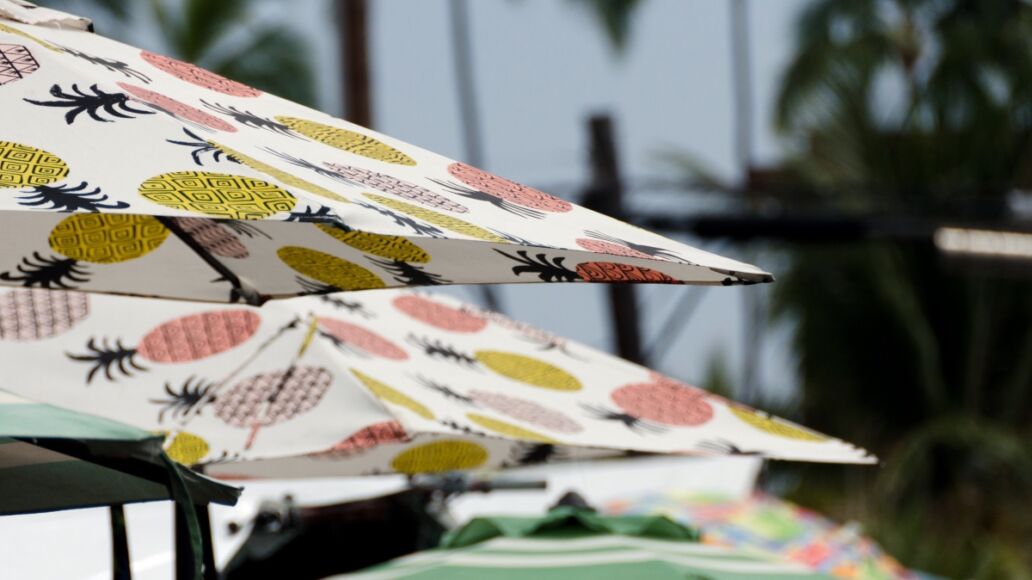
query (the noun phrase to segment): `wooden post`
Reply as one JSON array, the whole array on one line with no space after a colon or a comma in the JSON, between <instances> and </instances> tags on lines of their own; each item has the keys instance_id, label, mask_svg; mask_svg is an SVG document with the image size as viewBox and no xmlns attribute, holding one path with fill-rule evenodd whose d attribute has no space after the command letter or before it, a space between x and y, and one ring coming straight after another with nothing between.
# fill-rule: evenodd
<instances>
[{"instance_id":1,"label":"wooden post","mask_svg":"<svg viewBox=\"0 0 1032 580\"><path fill-rule=\"evenodd\" d=\"M337 0L336 5L336 12L342 68L342 91L344 98L344 119L368 128L373 126L372 110L372 88L369 67L368 8L367 0Z\"/></svg>"},{"instance_id":2,"label":"wooden post","mask_svg":"<svg viewBox=\"0 0 1032 580\"><path fill-rule=\"evenodd\" d=\"M589 125L591 181L585 193L585 206L621 220L624 216L622 200L623 189L614 137L613 121L609 115L601 114L590 117ZM619 356L636 363L645 364L644 356L642 352L635 289L631 284L610 284L606 287L613 325L615 347Z\"/></svg>"},{"instance_id":3,"label":"wooden post","mask_svg":"<svg viewBox=\"0 0 1032 580\"><path fill-rule=\"evenodd\" d=\"M456 86L461 124L463 132L464 155L466 163L479 168L485 168L484 153L481 137L480 112L477 98L469 15L468 0L450 0L449 9L452 38L452 48ZM491 285L483 284L477 287L487 309L502 312L501 303L495 290Z\"/></svg>"}]
</instances>

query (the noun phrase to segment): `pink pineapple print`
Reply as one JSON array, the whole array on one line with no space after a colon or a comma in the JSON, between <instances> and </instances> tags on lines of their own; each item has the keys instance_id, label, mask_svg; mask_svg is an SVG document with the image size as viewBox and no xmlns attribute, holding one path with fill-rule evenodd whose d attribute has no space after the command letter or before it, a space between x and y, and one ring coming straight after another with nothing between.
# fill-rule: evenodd
<instances>
[{"instance_id":1,"label":"pink pineapple print","mask_svg":"<svg viewBox=\"0 0 1032 580\"><path fill-rule=\"evenodd\" d=\"M600 406L583 405L591 414L600 419L619 421L631 429L655 432L662 432L663 426L690 427L703 425L712 419L714 411L710 403L711 395L702 390L656 373L651 373L649 382L627 384L616 389L610 393L610 398L621 411L612 411Z\"/></svg>"},{"instance_id":2,"label":"pink pineapple print","mask_svg":"<svg viewBox=\"0 0 1032 580\"><path fill-rule=\"evenodd\" d=\"M249 257L250 253L242 241L241 235L250 238L257 236L268 238L269 236L254 226L241 221L233 220L214 220L202 218L188 218L172 218L173 222L209 253L216 256L235 259L243 259Z\"/></svg>"},{"instance_id":3,"label":"pink pineapple print","mask_svg":"<svg viewBox=\"0 0 1032 580\"><path fill-rule=\"evenodd\" d=\"M398 310L419 321L442 330L461 333L474 333L482 331L487 326L488 321L477 314L447 305L422 296L412 294L397 297L391 302Z\"/></svg>"},{"instance_id":4,"label":"pink pineapple print","mask_svg":"<svg viewBox=\"0 0 1032 580\"><path fill-rule=\"evenodd\" d=\"M166 382L164 399L151 399L152 403L162 406L159 416L159 422L163 421L167 412L175 419L199 413L207 406L213 407L215 416L231 426L251 430L245 444L245 450L252 447L260 430L295 418L315 408L332 385L333 377L326 369L319 367L293 366L284 370L256 374L240 381L224 392L218 392L215 384L192 378L188 379L178 391Z\"/></svg>"},{"instance_id":5,"label":"pink pineapple print","mask_svg":"<svg viewBox=\"0 0 1032 580\"><path fill-rule=\"evenodd\" d=\"M400 423L392 420L372 424L357 431L323 452L315 454L316 457L325 458L346 457L383 444L399 443L408 442L411 438Z\"/></svg>"},{"instance_id":6,"label":"pink pineapple print","mask_svg":"<svg viewBox=\"0 0 1032 580\"><path fill-rule=\"evenodd\" d=\"M454 162L447 167L449 174L462 183L452 183L433 180L452 193L468 198L486 202L515 215L531 218L542 218L547 213L563 213L571 211L572 204L543 192L460 162Z\"/></svg>"},{"instance_id":7,"label":"pink pineapple print","mask_svg":"<svg viewBox=\"0 0 1032 580\"><path fill-rule=\"evenodd\" d=\"M26 46L14 44L0 43L0 85L6 84L20 80L40 69L38 63Z\"/></svg>"},{"instance_id":8,"label":"pink pineapple print","mask_svg":"<svg viewBox=\"0 0 1032 580\"><path fill-rule=\"evenodd\" d=\"M239 97L258 97L262 92L246 85L226 78L190 63L185 62L169 57L141 50L140 57L151 65L184 81L216 92Z\"/></svg>"},{"instance_id":9,"label":"pink pineapple print","mask_svg":"<svg viewBox=\"0 0 1032 580\"><path fill-rule=\"evenodd\" d=\"M409 358L408 353L391 341L372 331L359 325L330 317L318 317L318 324L321 336L331 340L338 348L346 348L363 353L392 360L405 360Z\"/></svg>"},{"instance_id":10,"label":"pink pineapple print","mask_svg":"<svg viewBox=\"0 0 1032 580\"><path fill-rule=\"evenodd\" d=\"M179 119L185 120L210 129L227 132L237 132L237 128L229 123L208 113L174 99L148 89L120 81L117 85L130 94L135 100L139 101Z\"/></svg>"},{"instance_id":11,"label":"pink pineapple print","mask_svg":"<svg viewBox=\"0 0 1032 580\"><path fill-rule=\"evenodd\" d=\"M573 434L583 431L583 427L576 421L564 413L533 401L495 392L474 389L464 395L441 383L419 376L418 381L428 388L449 399L462 403L492 410L506 416L534 426L560 433Z\"/></svg>"},{"instance_id":12,"label":"pink pineapple print","mask_svg":"<svg viewBox=\"0 0 1032 580\"><path fill-rule=\"evenodd\" d=\"M15 289L0 295L0 341L29 341L46 339L66 332L89 315L89 298L87 294L68 291L41 289Z\"/></svg>"},{"instance_id":13,"label":"pink pineapple print","mask_svg":"<svg viewBox=\"0 0 1032 580\"><path fill-rule=\"evenodd\" d=\"M135 347L126 347L120 338L114 340L90 338L86 346L87 354L65 354L72 360L93 365L87 373L86 382L90 383L98 372L102 371L108 380L114 381L113 369L125 376L131 376L132 372L149 370L137 363L137 357L156 363L181 363L199 360L224 352L244 343L256 333L261 321L260 316L251 310L234 309L212 311L184 316L162 323L148 332Z\"/></svg>"},{"instance_id":14,"label":"pink pineapple print","mask_svg":"<svg viewBox=\"0 0 1032 580\"><path fill-rule=\"evenodd\" d=\"M656 246L635 242L607 234L589 230L585 232L588 238L579 238L575 241L579 246L590 251L606 254L647 259L663 259L675 261L685 261L672 251Z\"/></svg>"},{"instance_id":15,"label":"pink pineapple print","mask_svg":"<svg viewBox=\"0 0 1032 580\"><path fill-rule=\"evenodd\" d=\"M458 213L465 213L469 211L466 206L421 186L389 175L356 167L327 162L323 165L337 176L345 181L366 186L379 191L400 197L429 208Z\"/></svg>"}]
</instances>

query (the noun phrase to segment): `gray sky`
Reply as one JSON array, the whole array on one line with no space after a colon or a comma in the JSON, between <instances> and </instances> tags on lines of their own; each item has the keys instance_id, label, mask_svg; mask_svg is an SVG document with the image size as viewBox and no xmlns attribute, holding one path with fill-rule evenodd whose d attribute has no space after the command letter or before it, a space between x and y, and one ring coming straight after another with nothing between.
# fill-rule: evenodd
<instances>
[{"instance_id":1,"label":"gray sky","mask_svg":"<svg viewBox=\"0 0 1032 580\"><path fill-rule=\"evenodd\" d=\"M624 175L633 178L671 176L660 158L665 153L689 153L729 179L734 176L729 4L726 0L650 0L641 4L625 54L616 55L591 16L573 0L469 0L476 82L480 103L486 169L561 195L577 191L587 175L585 118L595 111L614 114ZM460 160L464 156L453 70L447 0L375 0L370 2L375 129ZM710 357L720 351L732 367L741 366L742 293L769 293L764 287L706 289L700 306L662 358L649 363L657 369L690 382L702 381ZM753 157L759 164L778 160L779 141L771 129L771 108L781 72L791 53L793 20L806 0L749 2L753 93ZM525 285L498 289L507 314L597 347L609 348L611 341L603 290L597 286ZM339 59L330 1L294 0L288 3L267 1L248 19L286 22L307 38L317 70L321 109L341 114ZM764 392L777 398L795 391L794 364L782 328L771 331L761 362ZM692 288L640 287L645 345L649 344L679 298ZM693 196L642 192L628 201L637 205L701 207L705 204ZM681 238L688 243L751 262L777 274L776 256L749 256L740 249ZM129 41L158 51L152 22L133 28ZM443 290L473 301L479 295L464 288Z\"/></svg>"},{"instance_id":2,"label":"gray sky","mask_svg":"<svg viewBox=\"0 0 1032 580\"><path fill-rule=\"evenodd\" d=\"M651 0L642 4L626 54L616 56L590 16L573 2L554 0L478 0L470 2L476 82L481 105L486 164L491 171L531 184L577 187L586 178L585 117L594 111L609 111L616 116L624 173L630 177L660 175L667 169L658 159L663 152L689 152L728 177L735 175L732 139L732 105L728 5L725 1ZM460 159L463 152L454 87L446 0L378 0L372 5L376 129ZM754 155L760 162L777 160L778 140L770 129L771 106L781 71L790 54L793 19L802 1L750 2L754 91ZM703 302L663 359L654 363L659 369L689 381L701 380L709 356L722 348L733 365L740 358L741 293L764 291L752 286L738 289L707 288ZM599 347L609 346L608 322L600 288L540 286L507 286L501 294L509 314ZM783 394L796 382L784 339L767 340L763 374L771 391ZM646 345L678 297L692 289L651 286L640 291L645 314ZM336 62L330 29L318 47L330 81ZM323 1L306 3L314 15L326 14ZM339 111L339 100L327 97L325 106ZM338 84L335 78L324 86L330 96ZM735 258L737 248L724 249ZM759 263L771 270L777 264Z\"/></svg>"}]
</instances>

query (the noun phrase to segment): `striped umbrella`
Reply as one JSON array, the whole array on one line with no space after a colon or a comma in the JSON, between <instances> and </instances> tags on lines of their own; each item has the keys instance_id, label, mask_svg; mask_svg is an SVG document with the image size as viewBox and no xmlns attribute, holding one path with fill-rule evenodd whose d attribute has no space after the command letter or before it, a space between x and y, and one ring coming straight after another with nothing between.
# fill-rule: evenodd
<instances>
[{"instance_id":1,"label":"striped umbrella","mask_svg":"<svg viewBox=\"0 0 1032 580\"><path fill-rule=\"evenodd\" d=\"M863 450L591 348L448 297L397 289L276 301L260 308L41 290L0 290L0 358L20 362L5 369L0 386L23 396L170 434L167 451L185 464L205 464L210 475L246 477L322 476L395 472L414 473L512 466L589 457L620 456L630 452L672 454L746 454L791 460L868 463L876 460Z\"/></svg>"},{"instance_id":2,"label":"striped umbrella","mask_svg":"<svg viewBox=\"0 0 1032 580\"><path fill-rule=\"evenodd\" d=\"M446 537L439 549L414 554L365 571L336 577L366 580L410 579L493 580L568 580L589 579L720 580L828 578L797 564L782 563L735 550L698 544L696 533L664 517L605 517L579 508L562 507L553 509L545 518L488 517L475 519Z\"/></svg>"},{"instance_id":3,"label":"striped umbrella","mask_svg":"<svg viewBox=\"0 0 1032 580\"><path fill-rule=\"evenodd\" d=\"M771 275L752 266L704 252L596 213L553 196L219 76L191 64L128 46L89 32L87 20L13 0L0 0L0 106L11 120L0 133L0 283L221 302L245 300L251 303L306 293L454 283L559 282L625 282L726 285L772 281Z\"/></svg>"}]
</instances>

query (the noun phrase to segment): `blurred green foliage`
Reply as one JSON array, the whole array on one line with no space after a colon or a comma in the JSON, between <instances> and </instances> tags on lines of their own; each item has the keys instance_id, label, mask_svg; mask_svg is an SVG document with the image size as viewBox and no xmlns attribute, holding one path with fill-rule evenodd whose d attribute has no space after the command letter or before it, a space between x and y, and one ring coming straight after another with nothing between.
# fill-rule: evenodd
<instances>
[{"instance_id":1,"label":"blurred green foliage","mask_svg":"<svg viewBox=\"0 0 1032 580\"><path fill-rule=\"evenodd\" d=\"M145 48L190 62L229 78L294 101L311 106L316 106L315 78L308 46L299 34L284 25L256 19L254 15L270 4L262 0L151 0L147 2L127 2L123 0L48 0L39 3L94 18L104 17L108 25L97 32L107 36L131 42L127 35L134 30L155 30L157 35Z\"/></svg>"},{"instance_id":2,"label":"blurred green foliage","mask_svg":"<svg viewBox=\"0 0 1032 580\"><path fill-rule=\"evenodd\" d=\"M794 258L775 289L775 314L797 322L794 339L802 383L802 419L809 425L868 447L883 458L882 469L808 468L795 495L815 507L863 521L888 550L909 565L952 577L1018 578L1032 576L1032 327L1032 277L1014 278L1001 271L948 267L929 240L790 248ZM777 124L796 143L788 164L797 195L793 202L953 219L995 220L1003 216L1008 193L1027 184L1032 159L1032 6L1019 0L818 0L807 7L798 21L796 54L786 70L777 104Z\"/></svg>"},{"instance_id":3,"label":"blurred green foliage","mask_svg":"<svg viewBox=\"0 0 1032 580\"><path fill-rule=\"evenodd\" d=\"M946 263L928 239L911 241L780 246L791 258L774 289L773 318L791 323L801 383L798 417L805 424L866 447L882 458L881 468L772 464L768 481L801 503L841 519L854 519L906 565L955 578L1032 578L1032 266L1025 264L1023 278L986 264L976 270ZM785 210L863 211L885 216L910 215L934 219L1000 221L1010 192L1032 186L1032 5L1022 0L815 0L805 7L797 22L795 51L783 77L776 105L776 124L786 137L786 161L757 194ZM740 191L681 159L691 181L713 191ZM612 13L614 2L583 0L599 13ZM727 370L718 369L711 381L727 388Z\"/></svg>"}]
</instances>

